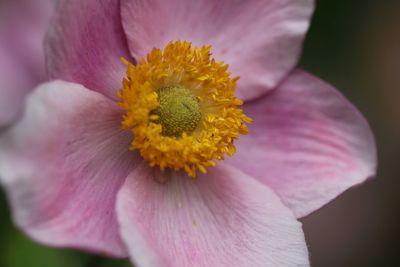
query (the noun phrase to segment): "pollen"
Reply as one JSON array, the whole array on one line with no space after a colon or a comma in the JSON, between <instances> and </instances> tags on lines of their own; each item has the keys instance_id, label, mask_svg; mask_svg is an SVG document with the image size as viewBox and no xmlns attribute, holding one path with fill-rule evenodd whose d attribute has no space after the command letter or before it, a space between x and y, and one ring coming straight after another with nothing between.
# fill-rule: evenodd
<instances>
[{"instance_id":1,"label":"pollen","mask_svg":"<svg viewBox=\"0 0 400 267\"><path fill-rule=\"evenodd\" d=\"M235 96L235 88L239 77L232 78L227 64L212 59L211 46L193 47L190 42L183 41L169 42L163 50L155 48L136 65L123 60L127 67L127 74L123 81L123 88L118 91L119 105L125 112L122 121L122 128L132 132L133 138L130 149L139 151L142 157L153 167L158 166L161 170L170 169L178 171L183 170L191 177L195 177L198 171L206 174L207 168L215 166L218 160L223 160L226 155L231 156L236 152L234 142L240 135L249 133L247 124L253 122L239 107L244 103Z\"/></svg>"}]
</instances>

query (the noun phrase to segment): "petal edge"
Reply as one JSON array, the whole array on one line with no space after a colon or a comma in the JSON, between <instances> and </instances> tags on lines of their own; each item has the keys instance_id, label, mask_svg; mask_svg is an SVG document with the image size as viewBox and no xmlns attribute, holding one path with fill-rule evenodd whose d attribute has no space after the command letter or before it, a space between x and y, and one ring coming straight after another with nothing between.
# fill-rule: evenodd
<instances>
[{"instance_id":1,"label":"petal edge","mask_svg":"<svg viewBox=\"0 0 400 267\"><path fill-rule=\"evenodd\" d=\"M145 162L130 175L118 194L117 203L117 213L122 237L128 248L133 261L140 267L179 267L194 266L199 267L212 266L216 267L233 266L242 267L253 266L308 266L308 253L300 223L295 218L290 210L285 207L274 193L262 184L233 168L221 164L194 180L181 173L168 172L162 173L158 170L149 168ZM164 185L154 181L160 181L159 175L170 178Z\"/></svg>"},{"instance_id":2,"label":"petal edge","mask_svg":"<svg viewBox=\"0 0 400 267\"><path fill-rule=\"evenodd\" d=\"M376 173L377 157L376 147L373 134L365 118L345 97L329 84L303 71L296 70L283 81L276 90L255 102L247 104L244 108L248 115L254 119L249 136L243 136L237 143L237 154L232 158L228 159L228 162L266 184L276 192L287 206L291 208L298 217L305 216L327 203L352 186L362 183Z\"/></svg>"}]
</instances>

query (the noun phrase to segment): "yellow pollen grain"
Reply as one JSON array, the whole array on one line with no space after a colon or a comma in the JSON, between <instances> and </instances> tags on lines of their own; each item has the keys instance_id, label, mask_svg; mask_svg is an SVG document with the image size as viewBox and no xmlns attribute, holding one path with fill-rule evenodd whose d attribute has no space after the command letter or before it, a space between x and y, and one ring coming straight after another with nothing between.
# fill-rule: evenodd
<instances>
[{"instance_id":1,"label":"yellow pollen grain","mask_svg":"<svg viewBox=\"0 0 400 267\"><path fill-rule=\"evenodd\" d=\"M240 107L244 102L234 96L237 77L232 78L225 63L215 61L211 56L211 46L193 47L190 42L178 41L168 43L163 50L154 49L136 65L123 61L128 67L126 77L123 81L123 87L118 93L119 105L125 112L122 122L122 127L131 131L133 135L133 139L130 149L139 150L142 157L152 166L157 166L162 170L166 169L183 170L190 176L195 177L198 170L206 174L207 168L215 166L217 160L223 160L225 155L232 156L236 150L234 142L242 134L248 134L248 128L246 123L252 123L251 119L244 114Z\"/></svg>"}]
</instances>

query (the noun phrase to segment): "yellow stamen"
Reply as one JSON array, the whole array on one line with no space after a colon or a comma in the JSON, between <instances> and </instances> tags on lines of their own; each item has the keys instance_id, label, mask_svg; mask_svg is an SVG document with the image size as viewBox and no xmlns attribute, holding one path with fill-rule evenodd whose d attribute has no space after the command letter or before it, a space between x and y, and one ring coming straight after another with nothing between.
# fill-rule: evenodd
<instances>
[{"instance_id":1,"label":"yellow stamen","mask_svg":"<svg viewBox=\"0 0 400 267\"><path fill-rule=\"evenodd\" d=\"M232 78L227 70L229 66L221 62L217 62L211 58L210 46L194 47L188 42L177 41L168 43L163 51L159 49L154 49L136 65L125 62L128 66L127 77L123 81L123 88L117 93L120 100L119 106L126 111L122 123L123 129L130 129L134 137L130 148L139 150L143 158L149 162L150 166L159 166L162 170L169 168L176 170L184 170L190 176L196 176L197 169L206 174L206 168L215 166L215 160L223 160L225 154L232 156L235 152L234 140L238 138L240 134L248 134L248 128L245 123L251 123L251 119L245 115L239 107L243 102L234 95L235 88L238 77Z\"/></svg>"}]
</instances>

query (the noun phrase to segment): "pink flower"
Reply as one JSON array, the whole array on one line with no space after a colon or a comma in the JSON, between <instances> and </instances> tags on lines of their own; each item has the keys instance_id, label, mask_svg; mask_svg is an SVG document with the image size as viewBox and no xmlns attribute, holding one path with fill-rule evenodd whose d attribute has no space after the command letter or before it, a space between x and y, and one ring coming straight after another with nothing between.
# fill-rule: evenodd
<instances>
[{"instance_id":1,"label":"pink flower","mask_svg":"<svg viewBox=\"0 0 400 267\"><path fill-rule=\"evenodd\" d=\"M376 154L373 136L363 116L333 87L305 72L292 69L297 60L313 7L313 0L234 1L132 0L61 0L59 11L47 38L46 51L49 75L54 81L39 86L29 99L24 118L0 138L0 175L11 202L15 222L32 238L47 245L79 248L116 257L130 257L139 266L308 266L308 256L301 225L296 219L316 210L353 185L361 183L376 172ZM231 76L226 71L226 65L209 60L209 47L195 48L185 41L201 46L210 44L213 57L230 65ZM241 101L231 95L237 80L237 96L245 100L244 113L238 108ZM247 133L248 116L253 119L249 134L237 137ZM234 154L236 144L236 155L221 161L225 154ZM181 101L183 106L175 106L175 100ZM139 62L135 67L127 62ZM129 67L121 63L121 56Z\"/></svg>"},{"instance_id":2,"label":"pink flower","mask_svg":"<svg viewBox=\"0 0 400 267\"><path fill-rule=\"evenodd\" d=\"M44 53L42 44L44 36L53 7L53 0L6 0L0 2L0 128L11 123L17 118L20 113L25 97L32 89L45 80Z\"/></svg>"}]
</instances>

